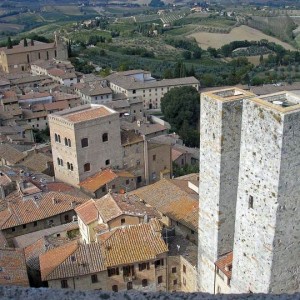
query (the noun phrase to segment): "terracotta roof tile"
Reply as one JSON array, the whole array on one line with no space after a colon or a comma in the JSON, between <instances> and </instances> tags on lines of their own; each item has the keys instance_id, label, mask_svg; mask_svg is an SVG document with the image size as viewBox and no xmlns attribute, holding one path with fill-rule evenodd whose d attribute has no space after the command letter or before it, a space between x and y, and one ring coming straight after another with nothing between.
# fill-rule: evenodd
<instances>
[{"instance_id":1,"label":"terracotta roof tile","mask_svg":"<svg viewBox=\"0 0 300 300\"><path fill-rule=\"evenodd\" d=\"M189 193L183 188L176 185L175 179L171 180L163 179L155 183L138 189L129 193L131 195L135 195L146 203L157 209L157 210L175 220L182 223L193 230L197 231L198 227L198 211L199 201L194 198L194 196Z\"/></svg>"},{"instance_id":2,"label":"terracotta roof tile","mask_svg":"<svg viewBox=\"0 0 300 300\"><path fill-rule=\"evenodd\" d=\"M233 252L230 252L224 255L216 261L215 265L230 279L232 274L232 266L233 256Z\"/></svg>"},{"instance_id":3,"label":"terracotta roof tile","mask_svg":"<svg viewBox=\"0 0 300 300\"><path fill-rule=\"evenodd\" d=\"M23 153L19 151L10 145L8 144L0 144L0 158L2 158L11 164L15 164L19 162L26 157L26 154Z\"/></svg>"},{"instance_id":4,"label":"terracotta roof tile","mask_svg":"<svg viewBox=\"0 0 300 300\"><path fill-rule=\"evenodd\" d=\"M11 49L7 49L7 47L4 47L0 48L0 52L2 51L7 54L11 54L27 52L42 50L51 49L55 48L55 43L45 43L37 41L34 41L34 45L33 46L29 45L25 48L21 43L18 45L13 46L13 48Z\"/></svg>"},{"instance_id":5,"label":"terracotta roof tile","mask_svg":"<svg viewBox=\"0 0 300 300\"><path fill-rule=\"evenodd\" d=\"M0 223L1 229L5 229L20 225L25 224L36 221L45 219L74 209L73 202L75 206L82 204L88 200L85 198L81 198L73 196L69 194L56 192L50 192L42 194L40 199L35 200L33 199L28 199L24 201L17 191L7 196L6 200L9 201L9 207L0 213Z\"/></svg>"},{"instance_id":6,"label":"terracotta roof tile","mask_svg":"<svg viewBox=\"0 0 300 300\"><path fill-rule=\"evenodd\" d=\"M96 243L79 245L74 243L51 250L40 256L41 274L42 280L46 280L78 276L102 271L106 269L104 256L103 253L103 248L100 243ZM49 259L53 262L49 268L48 263ZM57 255L61 255L61 259L57 259Z\"/></svg>"},{"instance_id":7,"label":"terracotta roof tile","mask_svg":"<svg viewBox=\"0 0 300 300\"><path fill-rule=\"evenodd\" d=\"M96 191L101 187L106 184L110 182L117 177L116 173L114 172L110 169L106 169L106 170L100 172L95 174L95 175L89 177L83 181L79 184L80 186L89 191L95 192Z\"/></svg>"},{"instance_id":8,"label":"terracotta roof tile","mask_svg":"<svg viewBox=\"0 0 300 300\"><path fill-rule=\"evenodd\" d=\"M135 176L134 175L126 171L114 171L110 169L106 169L102 171L101 171L90 177L89 177L80 183L79 185L83 188L89 191L94 192L98 190L98 189L106 184L119 177L125 177L132 178Z\"/></svg>"},{"instance_id":9,"label":"terracotta roof tile","mask_svg":"<svg viewBox=\"0 0 300 300\"><path fill-rule=\"evenodd\" d=\"M159 255L167 252L168 248L161 236L161 232L156 229L159 227L158 221L154 221L150 223L137 225L116 230L100 236L106 236L106 239L99 239L102 241L97 243L79 245L75 242L50 250L40 256L41 275L43 280L59 279L73 277L104 271L109 267L142 261L153 260Z\"/></svg>"},{"instance_id":10,"label":"terracotta roof tile","mask_svg":"<svg viewBox=\"0 0 300 300\"><path fill-rule=\"evenodd\" d=\"M12 285L29 286L29 282L28 278L23 249L11 249L7 248L5 249L0 249L0 264L1 268L0 277L0 285Z\"/></svg>"},{"instance_id":11,"label":"terracotta roof tile","mask_svg":"<svg viewBox=\"0 0 300 300\"><path fill-rule=\"evenodd\" d=\"M151 224L147 223L148 224L140 224L135 226L131 226L126 228L118 229L103 243L105 250L107 267L109 267L143 261L153 260L160 254L167 252L168 248L161 236L160 232L155 231Z\"/></svg>"},{"instance_id":12,"label":"terracotta roof tile","mask_svg":"<svg viewBox=\"0 0 300 300\"><path fill-rule=\"evenodd\" d=\"M41 172L48 170L48 164L52 162L52 157L42 153L34 153L30 156L25 158L25 159L22 163L22 165L34 171Z\"/></svg>"},{"instance_id":13,"label":"terracotta roof tile","mask_svg":"<svg viewBox=\"0 0 300 300\"><path fill-rule=\"evenodd\" d=\"M101 107L93 108L77 112L71 113L67 115L64 116L66 119L74 123L79 122L95 119L101 117L107 116L111 114L111 112L106 108L102 106Z\"/></svg>"},{"instance_id":14,"label":"terracotta roof tile","mask_svg":"<svg viewBox=\"0 0 300 300\"><path fill-rule=\"evenodd\" d=\"M75 252L78 247L79 246L77 241L73 241L69 243L60 247L55 248L50 250L44 254L40 255L40 262L41 274L42 280L47 280L50 273L68 258L71 254Z\"/></svg>"},{"instance_id":15,"label":"terracotta roof tile","mask_svg":"<svg viewBox=\"0 0 300 300\"><path fill-rule=\"evenodd\" d=\"M87 225L98 220L98 210L95 205L95 201L92 199L90 200L76 208L75 210L77 214L83 222Z\"/></svg>"},{"instance_id":16,"label":"terracotta roof tile","mask_svg":"<svg viewBox=\"0 0 300 300\"><path fill-rule=\"evenodd\" d=\"M172 148L171 152L172 160L173 162L179 158L183 153L182 152L177 150L173 148Z\"/></svg>"}]
</instances>

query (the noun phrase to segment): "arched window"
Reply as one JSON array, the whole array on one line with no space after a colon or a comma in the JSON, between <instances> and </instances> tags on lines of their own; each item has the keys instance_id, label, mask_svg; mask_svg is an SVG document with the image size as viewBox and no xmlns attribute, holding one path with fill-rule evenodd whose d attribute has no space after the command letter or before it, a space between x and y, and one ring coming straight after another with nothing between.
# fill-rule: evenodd
<instances>
[{"instance_id":1,"label":"arched window","mask_svg":"<svg viewBox=\"0 0 300 300\"><path fill-rule=\"evenodd\" d=\"M108 140L108 133L104 133L102 136L102 140L103 142L107 142Z\"/></svg>"},{"instance_id":2,"label":"arched window","mask_svg":"<svg viewBox=\"0 0 300 300\"><path fill-rule=\"evenodd\" d=\"M60 163L61 161L61 166L63 166L63 160L61 158Z\"/></svg>"},{"instance_id":3,"label":"arched window","mask_svg":"<svg viewBox=\"0 0 300 300\"><path fill-rule=\"evenodd\" d=\"M68 140L65 136L64 142L65 140L65 146L68 146Z\"/></svg>"},{"instance_id":4,"label":"arched window","mask_svg":"<svg viewBox=\"0 0 300 300\"><path fill-rule=\"evenodd\" d=\"M85 163L84 166L84 172L86 172L90 171L90 163Z\"/></svg>"},{"instance_id":5,"label":"arched window","mask_svg":"<svg viewBox=\"0 0 300 300\"><path fill-rule=\"evenodd\" d=\"M57 158L57 162L59 166L60 164L60 158Z\"/></svg>"},{"instance_id":6,"label":"arched window","mask_svg":"<svg viewBox=\"0 0 300 300\"><path fill-rule=\"evenodd\" d=\"M55 132L55 142L58 142L58 136Z\"/></svg>"},{"instance_id":7,"label":"arched window","mask_svg":"<svg viewBox=\"0 0 300 300\"><path fill-rule=\"evenodd\" d=\"M67 169L70 170L70 164L71 163L67 162Z\"/></svg>"},{"instance_id":8,"label":"arched window","mask_svg":"<svg viewBox=\"0 0 300 300\"><path fill-rule=\"evenodd\" d=\"M70 168L72 172L73 170L73 164L70 164Z\"/></svg>"},{"instance_id":9,"label":"arched window","mask_svg":"<svg viewBox=\"0 0 300 300\"><path fill-rule=\"evenodd\" d=\"M61 138L59 134L58 137L58 142L61 143Z\"/></svg>"},{"instance_id":10,"label":"arched window","mask_svg":"<svg viewBox=\"0 0 300 300\"><path fill-rule=\"evenodd\" d=\"M108 159L105 161L105 165L109 165L110 164L110 160Z\"/></svg>"},{"instance_id":11,"label":"arched window","mask_svg":"<svg viewBox=\"0 0 300 300\"><path fill-rule=\"evenodd\" d=\"M71 147L71 141L72 140L68 139L68 146Z\"/></svg>"}]
</instances>

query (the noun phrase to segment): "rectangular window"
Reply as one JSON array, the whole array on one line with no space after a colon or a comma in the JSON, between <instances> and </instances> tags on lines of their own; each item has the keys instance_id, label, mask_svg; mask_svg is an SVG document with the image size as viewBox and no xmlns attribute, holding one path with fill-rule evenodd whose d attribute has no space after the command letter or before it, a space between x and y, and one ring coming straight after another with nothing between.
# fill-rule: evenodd
<instances>
[{"instance_id":1,"label":"rectangular window","mask_svg":"<svg viewBox=\"0 0 300 300\"><path fill-rule=\"evenodd\" d=\"M163 278L164 277L160 276L158 278L158 284L161 284L163 282Z\"/></svg>"},{"instance_id":2,"label":"rectangular window","mask_svg":"<svg viewBox=\"0 0 300 300\"><path fill-rule=\"evenodd\" d=\"M153 161L156 161L156 155L153 155Z\"/></svg>"},{"instance_id":3,"label":"rectangular window","mask_svg":"<svg viewBox=\"0 0 300 300\"><path fill-rule=\"evenodd\" d=\"M125 218L122 218L121 221L121 225L125 224Z\"/></svg>"},{"instance_id":4,"label":"rectangular window","mask_svg":"<svg viewBox=\"0 0 300 300\"><path fill-rule=\"evenodd\" d=\"M183 265L183 273L186 273L186 267L187 266Z\"/></svg>"},{"instance_id":5,"label":"rectangular window","mask_svg":"<svg viewBox=\"0 0 300 300\"><path fill-rule=\"evenodd\" d=\"M139 271L142 271L147 269L148 271L150 269L150 265L149 262L147 263L143 263L139 264Z\"/></svg>"},{"instance_id":6,"label":"rectangular window","mask_svg":"<svg viewBox=\"0 0 300 300\"><path fill-rule=\"evenodd\" d=\"M112 288L113 293L114 292L118 292L118 286L117 285L113 285Z\"/></svg>"},{"instance_id":7,"label":"rectangular window","mask_svg":"<svg viewBox=\"0 0 300 300\"><path fill-rule=\"evenodd\" d=\"M93 274L92 276L91 274L91 282L93 283L97 283L98 281L97 274Z\"/></svg>"},{"instance_id":8,"label":"rectangular window","mask_svg":"<svg viewBox=\"0 0 300 300\"><path fill-rule=\"evenodd\" d=\"M82 148L88 147L88 138L85 138L81 139L81 144Z\"/></svg>"},{"instance_id":9,"label":"rectangular window","mask_svg":"<svg viewBox=\"0 0 300 300\"><path fill-rule=\"evenodd\" d=\"M164 266L164 259L158 259L160 260L156 260L155 263L155 268L162 266Z\"/></svg>"},{"instance_id":10,"label":"rectangular window","mask_svg":"<svg viewBox=\"0 0 300 300\"><path fill-rule=\"evenodd\" d=\"M177 285L177 279L176 279L174 280L173 281L173 285Z\"/></svg>"},{"instance_id":11,"label":"rectangular window","mask_svg":"<svg viewBox=\"0 0 300 300\"><path fill-rule=\"evenodd\" d=\"M112 268L107 270L108 274L108 278L109 277L116 275L119 275L119 268Z\"/></svg>"},{"instance_id":12,"label":"rectangular window","mask_svg":"<svg viewBox=\"0 0 300 300\"><path fill-rule=\"evenodd\" d=\"M68 281L66 280L61 280L61 288L68 288Z\"/></svg>"},{"instance_id":13,"label":"rectangular window","mask_svg":"<svg viewBox=\"0 0 300 300\"><path fill-rule=\"evenodd\" d=\"M249 196L248 205L249 210L250 208L253 209L253 196L251 195Z\"/></svg>"},{"instance_id":14,"label":"rectangular window","mask_svg":"<svg viewBox=\"0 0 300 300\"><path fill-rule=\"evenodd\" d=\"M176 267L172 267L172 273L176 273Z\"/></svg>"}]
</instances>

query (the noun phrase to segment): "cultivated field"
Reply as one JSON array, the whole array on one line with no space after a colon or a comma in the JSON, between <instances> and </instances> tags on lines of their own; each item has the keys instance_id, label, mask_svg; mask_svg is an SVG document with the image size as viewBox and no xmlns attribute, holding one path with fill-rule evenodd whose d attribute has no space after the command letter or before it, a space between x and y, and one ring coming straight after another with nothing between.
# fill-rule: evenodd
<instances>
[{"instance_id":1,"label":"cultivated field","mask_svg":"<svg viewBox=\"0 0 300 300\"><path fill-rule=\"evenodd\" d=\"M273 42L282 46L288 50L295 50L294 47L273 37L267 35L258 30L252 28L244 25L233 28L229 34L203 32L193 33L187 37L194 37L197 41L200 47L206 50L208 47L219 48L224 45L234 41L241 40L258 41L262 39L265 39L271 42Z\"/></svg>"},{"instance_id":2,"label":"cultivated field","mask_svg":"<svg viewBox=\"0 0 300 300\"><path fill-rule=\"evenodd\" d=\"M3 31L15 32L19 32L19 31L23 30L24 26L19 24L7 23L0 23L0 32Z\"/></svg>"}]
</instances>

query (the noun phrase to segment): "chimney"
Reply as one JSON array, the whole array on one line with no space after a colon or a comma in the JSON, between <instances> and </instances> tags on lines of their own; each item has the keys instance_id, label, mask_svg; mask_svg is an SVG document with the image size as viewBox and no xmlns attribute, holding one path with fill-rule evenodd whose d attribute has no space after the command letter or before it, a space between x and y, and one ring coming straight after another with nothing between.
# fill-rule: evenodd
<instances>
[{"instance_id":1,"label":"chimney","mask_svg":"<svg viewBox=\"0 0 300 300\"><path fill-rule=\"evenodd\" d=\"M71 204L71 208L75 208L76 206L76 201L73 201L69 204Z\"/></svg>"},{"instance_id":2,"label":"chimney","mask_svg":"<svg viewBox=\"0 0 300 300\"><path fill-rule=\"evenodd\" d=\"M55 204L59 203L59 200L54 197L52 197L52 201L54 205Z\"/></svg>"}]
</instances>

